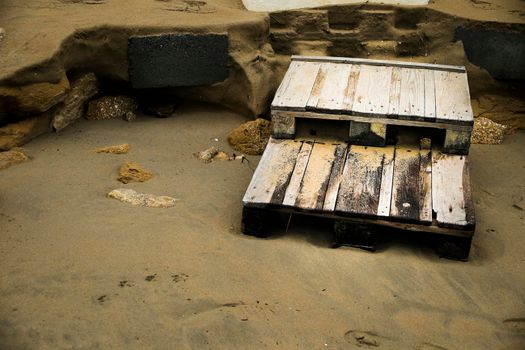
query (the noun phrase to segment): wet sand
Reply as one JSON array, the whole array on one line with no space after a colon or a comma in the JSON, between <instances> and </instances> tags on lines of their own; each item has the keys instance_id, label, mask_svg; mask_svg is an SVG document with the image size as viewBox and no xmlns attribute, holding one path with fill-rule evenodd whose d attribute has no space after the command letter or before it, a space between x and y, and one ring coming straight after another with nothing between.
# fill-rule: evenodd
<instances>
[{"instance_id":1,"label":"wet sand","mask_svg":"<svg viewBox=\"0 0 525 350\"><path fill-rule=\"evenodd\" d=\"M246 118L212 105L183 105L174 117L163 119L141 117L131 124L120 120L90 122L83 120L59 134L44 135L25 146L33 159L0 172L0 253L2 257L0 284L0 349L122 348L135 349L211 348L242 349L270 348L297 349L376 347L384 349L523 349L525 345L525 289L524 222L525 170L525 132L509 136L501 146L471 146L473 194L476 202L477 228L469 263L439 259L430 248L416 239L397 236L376 254L350 248L330 249L329 227L293 218L289 232L265 241L240 234L241 200L259 157L249 157L250 165L236 161L205 164L191 155L212 145L231 151L225 141L227 133ZM172 209L136 207L105 197L107 192L121 186L141 192L174 196L180 200ZM156 173L151 181L123 185L116 180L118 168L126 160L133 160ZM128 142L132 149L127 155L95 154L94 148Z\"/></svg>"}]
</instances>

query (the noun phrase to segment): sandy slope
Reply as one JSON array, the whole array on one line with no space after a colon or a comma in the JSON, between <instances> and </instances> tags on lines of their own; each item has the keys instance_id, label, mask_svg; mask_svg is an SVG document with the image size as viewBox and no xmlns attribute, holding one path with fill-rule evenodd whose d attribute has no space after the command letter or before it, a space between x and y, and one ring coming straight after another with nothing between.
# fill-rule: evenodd
<instances>
[{"instance_id":1,"label":"sandy slope","mask_svg":"<svg viewBox=\"0 0 525 350\"><path fill-rule=\"evenodd\" d=\"M227 132L244 118L213 106L184 106L175 117L161 120L143 117L132 123L116 120L95 122L81 121L59 135L45 135L26 146L35 159L0 172L0 256L0 349L118 348L135 349L214 348L237 349L260 348L355 348L358 341L379 345L378 349L523 349L525 337L524 211L512 206L525 196L524 132L509 136L501 146L472 146L471 161L478 226L469 263L438 259L431 249L413 239L398 238L375 254L353 249L328 249L329 234L325 227L294 219L289 233L266 241L244 236L239 232L242 195L252 174L248 165L235 162L203 164L191 154L215 144L230 150L224 141ZM176 196L181 201L171 209L135 208L104 196L111 189L124 186L116 181L117 170L124 160L134 160L155 171L157 177L145 183L124 185L140 191ZM92 148L129 141L133 149L126 155L94 154ZM252 167L259 157L250 157ZM151 282L144 279L155 274Z\"/></svg>"}]
</instances>

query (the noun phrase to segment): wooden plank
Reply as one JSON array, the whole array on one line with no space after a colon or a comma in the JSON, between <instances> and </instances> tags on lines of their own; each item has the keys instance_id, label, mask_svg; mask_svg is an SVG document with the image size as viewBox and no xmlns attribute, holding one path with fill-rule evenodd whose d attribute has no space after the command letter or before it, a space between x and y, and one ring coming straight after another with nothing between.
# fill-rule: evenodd
<instances>
[{"instance_id":1,"label":"wooden plank","mask_svg":"<svg viewBox=\"0 0 525 350\"><path fill-rule=\"evenodd\" d=\"M390 217L411 221L415 221L419 220L419 199L420 195L419 182L419 149L408 147L400 147L395 149L394 164L394 170L392 186L392 198L390 212Z\"/></svg>"},{"instance_id":2,"label":"wooden plank","mask_svg":"<svg viewBox=\"0 0 525 350\"><path fill-rule=\"evenodd\" d=\"M361 68L359 78L357 85L355 99L353 108L353 112L364 115L385 115L388 113L389 105L389 99L390 85L392 74L392 67L384 67L363 65Z\"/></svg>"},{"instance_id":3,"label":"wooden plank","mask_svg":"<svg viewBox=\"0 0 525 350\"><path fill-rule=\"evenodd\" d=\"M295 70L302 65L301 62L293 61L292 60L276 92L273 100L271 105L274 106L281 105L282 103L282 98L284 93L288 88L291 81L294 77Z\"/></svg>"},{"instance_id":4,"label":"wooden plank","mask_svg":"<svg viewBox=\"0 0 525 350\"><path fill-rule=\"evenodd\" d=\"M389 104L389 108L388 115L397 115L399 112L399 108L401 89L401 67L393 67L392 74L390 90Z\"/></svg>"},{"instance_id":5,"label":"wooden plank","mask_svg":"<svg viewBox=\"0 0 525 350\"><path fill-rule=\"evenodd\" d=\"M419 219L421 222L430 224L432 221L432 172L431 149L421 149L420 152L419 184Z\"/></svg>"},{"instance_id":6,"label":"wooden plank","mask_svg":"<svg viewBox=\"0 0 525 350\"><path fill-rule=\"evenodd\" d=\"M252 206L263 207L271 203L281 204L284 196L284 193L295 165L296 159L302 144L293 140L277 140L270 138L269 142L263 154L246 192L243 199L243 203L248 206Z\"/></svg>"},{"instance_id":7,"label":"wooden plank","mask_svg":"<svg viewBox=\"0 0 525 350\"><path fill-rule=\"evenodd\" d=\"M321 210L323 206L325 195L330 177L333 164L336 156L337 144L315 142L312 149L306 170L303 177L297 198L295 202L295 207L308 210Z\"/></svg>"},{"instance_id":8,"label":"wooden plank","mask_svg":"<svg viewBox=\"0 0 525 350\"><path fill-rule=\"evenodd\" d=\"M319 63L301 62L297 62L297 64L291 73L289 82L279 93L274 100L271 107L294 108L304 110L311 93L314 83L316 80L320 64Z\"/></svg>"},{"instance_id":9,"label":"wooden plank","mask_svg":"<svg viewBox=\"0 0 525 350\"><path fill-rule=\"evenodd\" d=\"M327 188L324 201L323 208L324 211L329 211L331 212L335 210L339 189L347 154L348 146L347 144L341 144L337 146L335 152L335 157L333 165L331 170L330 179Z\"/></svg>"},{"instance_id":10,"label":"wooden plank","mask_svg":"<svg viewBox=\"0 0 525 350\"><path fill-rule=\"evenodd\" d=\"M403 61L381 60L354 58L324 56L300 56L294 55L291 57L292 61L315 62L326 62L345 63L366 65L389 66L393 66L407 68L420 68L432 70L457 72L462 73L466 72L466 68L462 66L445 65L424 63Z\"/></svg>"},{"instance_id":11,"label":"wooden plank","mask_svg":"<svg viewBox=\"0 0 525 350\"><path fill-rule=\"evenodd\" d=\"M465 156L444 154L433 150L432 157L432 201L433 211L436 212L436 218L438 226L451 227L467 227L471 226L473 222L473 214L469 214L472 218L467 218L467 211L474 213L465 200L465 186L464 182L470 180L464 178L465 173L468 173L466 158ZM470 185L466 192L470 192ZM470 193L467 199L471 200Z\"/></svg>"},{"instance_id":12,"label":"wooden plank","mask_svg":"<svg viewBox=\"0 0 525 350\"><path fill-rule=\"evenodd\" d=\"M390 211L392 192L392 186L394 167L394 147L392 146L390 147L385 147L384 152L382 172L381 181L379 201L377 216L390 216Z\"/></svg>"},{"instance_id":13,"label":"wooden plank","mask_svg":"<svg viewBox=\"0 0 525 350\"><path fill-rule=\"evenodd\" d=\"M344 94L344 98L343 103L340 110L347 111L351 111L355 100L355 95L358 81L360 73L360 65L351 65L347 83L346 90Z\"/></svg>"},{"instance_id":14,"label":"wooden plank","mask_svg":"<svg viewBox=\"0 0 525 350\"><path fill-rule=\"evenodd\" d=\"M315 119L336 120L355 121L365 123L379 123L383 124L431 128L464 131L472 132L472 126L470 125L453 124L441 122L435 122L412 120L396 119L378 116L371 117L369 116L360 116L348 114L334 113L328 111L324 113L319 113L308 111L290 111L274 109L271 114L274 115L277 113L294 117Z\"/></svg>"},{"instance_id":15,"label":"wooden plank","mask_svg":"<svg viewBox=\"0 0 525 350\"><path fill-rule=\"evenodd\" d=\"M470 97L466 73L444 72L434 72L434 77L436 101L436 120L451 123L461 123L471 125L473 124L473 115L470 101Z\"/></svg>"},{"instance_id":16,"label":"wooden plank","mask_svg":"<svg viewBox=\"0 0 525 350\"><path fill-rule=\"evenodd\" d=\"M433 71L429 70L424 70L424 76L425 84L424 82L425 100L425 110L424 114L426 120L435 121L436 113L436 101L435 90L434 75Z\"/></svg>"},{"instance_id":17,"label":"wooden plank","mask_svg":"<svg viewBox=\"0 0 525 350\"><path fill-rule=\"evenodd\" d=\"M301 149L297 156L294 169L282 201L283 206L294 206L298 195L299 191L307 166L311 154L312 146L313 142L309 141L305 141L302 145Z\"/></svg>"},{"instance_id":18,"label":"wooden plank","mask_svg":"<svg viewBox=\"0 0 525 350\"><path fill-rule=\"evenodd\" d=\"M383 157L383 148L352 145L347 155L340 186L335 211L344 215L345 214L355 214L365 216L377 216L381 181Z\"/></svg>"},{"instance_id":19,"label":"wooden plank","mask_svg":"<svg viewBox=\"0 0 525 350\"><path fill-rule=\"evenodd\" d=\"M329 63L325 83L317 105L317 108L321 110L330 110L337 111L342 109L343 104L345 101L345 95L347 91L347 87L351 71L351 66L342 64Z\"/></svg>"},{"instance_id":20,"label":"wooden plank","mask_svg":"<svg viewBox=\"0 0 525 350\"><path fill-rule=\"evenodd\" d=\"M401 70L401 87L399 107L398 115L405 117L415 118L419 118L423 119L425 116L425 84L424 71L420 69L409 69L405 68Z\"/></svg>"}]
</instances>

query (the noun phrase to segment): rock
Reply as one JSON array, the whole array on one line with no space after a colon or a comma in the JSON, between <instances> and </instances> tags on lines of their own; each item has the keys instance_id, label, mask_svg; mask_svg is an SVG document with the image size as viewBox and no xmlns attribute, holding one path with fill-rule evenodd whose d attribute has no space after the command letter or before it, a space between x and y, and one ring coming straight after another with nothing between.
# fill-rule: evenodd
<instances>
[{"instance_id":1,"label":"rock","mask_svg":"<svg viewBox=\"0 0 525 350\"><path fill-rule=\"evenodd\" d=\"M96 154L97 153L102 153L121 154L127 154L130 149L130 145L126 143L124 144L116 145L99 148L95 149Z\"/></svg>"},{"instance_id":2,"label":"rock","mask_svg":"<svg viewBox=\"0 0 525 350\"><path fill-rule=\"evenodd\" d=\"M19 147L38 136L51 131L50 124L51 122L52 112L47 112L42 114L16 123L10 124L0 128L0 150L9 150L15 147Z\"/></svg>"},{"instance_id":3,"label":"rock","mask_svg":"<svg viewBox=\"0 0 525 350\"><path fill-rule=\"evenodd\" d=\"M155 98L144 103L143 111L145 114L152 115L157 117L164 118L171 116L175 111L177 106L175 102L173 101L173 97L169 98L171 99L165 98Z\"/></svg>"},{"instance_id":4,"label":"rock","mask_svg":"<svg viewBox=\"0 0 525 350\"><path fill-rule=\"evenodd\" d=\"M222 151L219 151L213 158L213 160L224 161L229 161L233 159L233 158L228 155L228 154Z\"/></svg>"},{"instance_id":5,"label":"rock","mask_svg":"<svg viewBox=\"0 0 525 350\"><path fill-rule=\"evenodd\" d=\"M474 124L472 133L471 138L471 143L482 144L501 144L503 140L506 128L505 125L499 124L487 118L483 117L479 117L474 119Z\"/></svg>"},{"instance_id":6,"label":"rock","mask_svg":"<svg viewBox=\"0 0 525 350\"><path fill-rule=\"evenodd\" d=\"M123 95L117 96L106 96L90 101L87 108L86 119L91 120L113 119L118 118L122 118L128 121L135 120L135 111L137 108L137 104L134 99Z\"/></svg>"},{"instance_id":7,"label":"rock","mask_svg":"<svg viewBox=\"0 0 525 350\"><path fill-rule=\"evenodd\" d=\"M262 154L268 142L271 132L271 125L269 121L265 119L259 118L258 119L244 123L232 131L228 136L228 142L234 149L245 154L252 155L258 155Z\"/></svg>"},{"instance_id":8,"label":"rock","mask_svg":"<svg viewBox=\"0 0 525 350\"><path fill-rule=\"evenodd\" d=\"M26 154L24 149L19 148L15 148L8 151L2 152L0 152L0 170L5 169L15 164L21 163L26 161L30 159L29 158Z\"/></svg>"},{"instance_id":9,"label":"rock","mask_svg":"<svg viewBox=\"0 0 525 350\"><path fill-rule=\"evenodd\" d=\"M138 163L132 162L127 161L121 166L117 180L125 184L133 181L138 182L143 182L148 180L153 177L153 173L145 169Z\"/></svg>"},{"instance_id":10,"label":"rock","mask_svg":"<svg viewBox=\"0 0 525 350\"><path fill-rule=\"evenodd\" d=\"M194 154L195 157L202 160L206 163L207 163L211 162L213 158L217 155L219 151L218 150L216 147L212 146L212 147Z\"/></svg>"},{"instance_id":11,"label":"rock","mask_svg":"<svg viewBox=\"0 0 525 350\"><path fill-rule=\"evenodd\" d=\"M139 193L131 189L119 188L112 191L108 193L108 197L117 199L123 202L128 203L135 206L143 206L157 208L166 208L171 207L175 205L176 199L168 196L155 196L157 195Z\"/></svg>"},{"instance_id":12,"label":"rock","mask_svg":"<svg viewBox=\"0 0 525 350\"><path fill-rule=\"evenodd\" d=\"M61 79L58 83L38 83L22 86L0 86L0 115L8 115L26 116L45 112L65 98L66 94L70 87L67 76L64 73Z\"/></svg>"},{"instance_id":13,"label":"rock","mask_svg":"<svg viewBox=\"0 0 525 350\"><path fill-rule=\"evenodd\" d=\"M71 124L82 116L84 112L84 105L88 100L98 93L99 89L98 81L94 73L89 73L75 80L71 85L71 89L65 98L62 107L59 108L53 118L52 125L55 131L59 131Z\"/></svg>"}]
</instances>

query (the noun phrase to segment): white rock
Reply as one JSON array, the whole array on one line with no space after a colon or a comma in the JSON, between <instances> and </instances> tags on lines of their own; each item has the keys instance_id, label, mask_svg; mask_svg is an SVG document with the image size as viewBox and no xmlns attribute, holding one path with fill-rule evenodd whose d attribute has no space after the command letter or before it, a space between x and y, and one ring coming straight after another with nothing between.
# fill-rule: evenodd
<instances>
[{"instance_id":1,"label":"white rock","mask_svg":"<svg viewBox=\"0 0 525 350\"><path fill-rule=\"evenodd\" d=\"M174 206L177 199L167 196L155 196L157 195L139 193L134 190L130 189L122 188L118 188L108 193L108 197L117 199L123 202L128 203L135 206L143 206L157 208L166 208Z\"/></svg>"}]
</instances>

